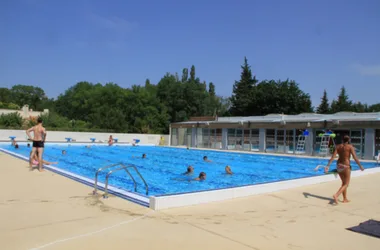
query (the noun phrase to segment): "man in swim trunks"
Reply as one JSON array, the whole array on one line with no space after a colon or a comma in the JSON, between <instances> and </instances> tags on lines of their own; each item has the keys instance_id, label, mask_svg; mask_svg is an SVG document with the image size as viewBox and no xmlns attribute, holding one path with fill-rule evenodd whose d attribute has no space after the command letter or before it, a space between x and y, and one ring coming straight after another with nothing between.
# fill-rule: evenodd
<instances>
[{"instance_id":1,"label":"man in swim trunks","mask_svg":"<svg viewBox=\"0 0 380 250\"><path fill-rule=\"evenodd\" d=\"M325 172L327 173L332 162L337 153L339 157L337 161L337 171L342 181L342 184L337 193L333 195L334 200L337 205L338 203L338 197L343 193L343 203L350 202L347 198L347 190L350 180L351 171L350 160L350 156L352 155L355 161L359 166L362 171L364 170L363 166L360 163L356 155L355 148L349 144L350 138L346 135L343 139L343 144L337 145L328 164L325 168Z\"/></svg>"},{"instance_id":2,"label":"man in swim trunks","mask_svg":"<svg viewBox=\"0 0 380 250\"><path fill-rule=\"evenodd\" d=\"M29 165L32 170L32 162L35 156L36 152L38 152L38 156L39 170L40 172L43 171L43 162L42 157L44 149L44 145L46 138L46 131L44 127L42 125L42 119L40 116L37 120L38 124L27 130L26 133L28 137L29 140L33 141L31 157L30 156ZM32 140L30 133L33 132L33 138Z\"/></svg>"}]
</instances>

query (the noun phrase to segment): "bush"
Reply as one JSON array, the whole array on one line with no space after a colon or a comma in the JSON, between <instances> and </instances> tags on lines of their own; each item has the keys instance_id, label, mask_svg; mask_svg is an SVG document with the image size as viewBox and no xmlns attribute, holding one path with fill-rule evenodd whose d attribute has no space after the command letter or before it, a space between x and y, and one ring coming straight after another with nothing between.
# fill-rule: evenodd
<instances>
[{"instance_id":1,"label":"bush","mask_svg":"<svg viewBox=\"0 0 380 250\"><path fill-rule=\"evenodd\" d=\"M115 133L115 131L113 130L107 129L89 128L76 128L78 127L70 128L59 128L47 127L45 128L49 131L59 131L76 132L91 132L108 133Z\"/></svg>"},{"instance_id":2,"label":"bush","mask_svg":"<svg viewBox=\"0 0 380 250\"><path fill-rule=\"evenodd\" d=\"M44 127L52 131L68 131L89 132L112 132L112 131L105 129L101 129L91 128L89 123L79 120L69 120L68 118L61 116L58 114L54 112L50 112L47 114L42 114L40 117L42 118ZM30 119L29 122L30 126L34 126L36 123L36 119Z\"/></svg>"},{"instance_id":3,"label":"bush","mask_svg":"<svg viewBox=\"0 0 380 250\"><path fill-rule=\"evenodd\" d=\"M0 102L0 108L5 109L19 110L20 108L17 104L11 103L6 103Z\"/></svg>"},{"instance_id":4,"label":"bush","mask_svg":"<svg viewBox=\"0 0 380 250\"><path fill-rule=\"evenodd\" d=\"M57 114L53 112L49 112L51 113L43 114L40 116L42 119L44 127L59 128L63 128L68 127L70 126L69 121L70 120Z\"/></svg>"},{"instance_id":5,"label":"bush","mask_svg":"<svg viewBox=\"0 0 380 250\"><path fill-rule=\"evenodd\" d=\"M19 113L15 112L14 113L4 114L0 115L0 126L7 128L22 128L23 122L23 120Z\"/></svg>"}]
</instances>

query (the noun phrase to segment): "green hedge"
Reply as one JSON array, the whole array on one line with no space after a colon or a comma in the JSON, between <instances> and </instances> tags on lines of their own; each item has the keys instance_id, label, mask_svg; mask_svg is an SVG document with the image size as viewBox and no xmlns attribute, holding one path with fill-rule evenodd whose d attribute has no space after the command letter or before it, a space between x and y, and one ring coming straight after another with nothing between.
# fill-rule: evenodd
<instances>
[{"instance_id":1,"label":"green hedge","mask_svg":"<svg viewBox=\"0 0 380 250\"><path fill-rule=\"evenodd\" d=\"M20 108L20 106L16 105L18 104L10 103L6 103L0 102L0 109L6 109L19 110Z\"/></svg>"},{"instance_id":2,"label":"green hedge","mask_svg":"<svg viewBox=\"0 0 380 250\"><path fill-rule=\"evenodd\" d=\"M24 121L20 114L16 112L12 113L6 114L1 114L0 117L0 126L9 127L21 128L23 124Z\"/></svg>"}]
</instances>

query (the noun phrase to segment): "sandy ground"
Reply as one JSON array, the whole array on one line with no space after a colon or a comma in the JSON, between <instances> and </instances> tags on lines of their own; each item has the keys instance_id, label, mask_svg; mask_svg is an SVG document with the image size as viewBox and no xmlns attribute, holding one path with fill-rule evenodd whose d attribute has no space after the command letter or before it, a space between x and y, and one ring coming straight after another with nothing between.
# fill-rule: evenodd
<instances>
[{"instance_id":1,"label":"sandy ground","mask_svg":"<svg viewBox=\"0 0 380 250\"><path fill-rule=\"evenodd\" d=\"M48 171L41 173L37 171L29 171L27 163L0 152L0 189L0 249L8 250L19 249L92 249L161 249L165 250L196 249L265 249L279 250L284 249L307 249L324 250L353 249L380 250L380 239L352 232L345 229L370 219L380 220L380 174L375 174L353 178L348 194L352 202L348 204L331 205L331 196L340 185L339 181L303 187L280 192L194 206L166 210L157 212L116 197L104 199L90 195L92 188Z\"/></svg>"}]
</instances>

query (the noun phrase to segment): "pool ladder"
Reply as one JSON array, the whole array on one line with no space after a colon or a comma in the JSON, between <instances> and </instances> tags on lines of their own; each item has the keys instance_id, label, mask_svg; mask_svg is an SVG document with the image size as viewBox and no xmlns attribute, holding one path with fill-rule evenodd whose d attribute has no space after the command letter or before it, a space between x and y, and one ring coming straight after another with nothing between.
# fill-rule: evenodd
<instances>
[{"instance_id":1,"label":"pool ladder","mask_svg":"<svg viewBox=\"0 0 380 250\"><path fill-rule=\"evenodd\" d=\"M99 172L104 171L102 170L113 168L113 169L108 172L106 176L105 187L105 193L103 194L103 198L108 198L108 183L109 177L112 173L123 170L128 174L134 183L134 191L137 192L137 185L136 181L128 169L131 168L135 170L135 171L143 182L145 186L146 192L147 195L148 193L148 186L145 180L140 173L136 167L136 166L131 164L125 165L122 163L118 163L103 167L102 167L97 170L95 174L95 179L93 195L97 194L98 186L98 176ZM121 166L117 168L115 168L117 166Z\"/></svg>"}]
</instances>

